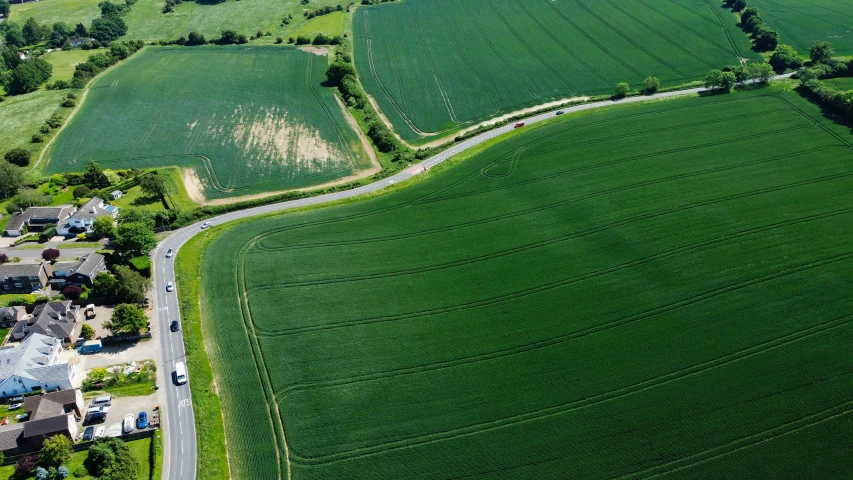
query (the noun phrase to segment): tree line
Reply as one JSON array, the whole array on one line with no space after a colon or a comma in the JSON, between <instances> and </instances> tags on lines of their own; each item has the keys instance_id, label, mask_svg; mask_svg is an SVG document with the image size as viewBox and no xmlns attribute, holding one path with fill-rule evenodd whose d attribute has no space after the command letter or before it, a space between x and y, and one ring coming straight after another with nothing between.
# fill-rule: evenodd
<instances>
[{"instance_id":1,"label":"tree line","mask_svg":"<svg viewBox=\"0 0 853 480\"><path fill-rule=\"evenodd\" d=\"M757 51L771 51L776 49L779 43L779 34L764 23L757 8L751 7L747 7L747 0L727 0L723 2L735 12L740 14L740 25L743 30L750 35L754 46Z\"/></svg>"}]
</instances>

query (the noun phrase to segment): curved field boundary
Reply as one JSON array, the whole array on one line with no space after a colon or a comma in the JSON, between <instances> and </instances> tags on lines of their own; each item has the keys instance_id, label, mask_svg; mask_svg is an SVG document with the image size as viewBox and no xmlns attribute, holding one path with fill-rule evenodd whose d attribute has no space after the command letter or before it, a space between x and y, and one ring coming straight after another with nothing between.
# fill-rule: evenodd
<instances>
[{"instance_id":1,"label":"curved field boundary","mask_svg":"<svg viewBox=\"0 0 853 480\"><path fill-rule=\"evenodd\" d=\"M316 466L383 454L391 451L409 448L476 434L565 414L632 395L730 365L786 346L819 335L850 325L853 320L853 316L846 316L751 347L717 358L633 384L582 399L566 402L562 404L495 420L443 431L359 448L337 453L313 457L303 456L291 451L292 460L305 465ZM803 271L818 266L833 263L838 260L828 258L803 267ZM844 255L849 260L853 255L849 253Z\"/></svg>"}]
</instances>

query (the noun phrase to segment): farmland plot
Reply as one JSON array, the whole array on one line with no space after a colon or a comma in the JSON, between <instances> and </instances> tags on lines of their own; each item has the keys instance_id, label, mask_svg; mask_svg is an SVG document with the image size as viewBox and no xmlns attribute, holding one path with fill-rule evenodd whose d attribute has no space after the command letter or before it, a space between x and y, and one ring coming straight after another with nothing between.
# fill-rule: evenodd
<instances>
[{"instance_id":1,"label":"farmland plot","mask_svg":"<svg viewBox=\"0 0 853 480\"><path fill-rule=\"evenodd\" d=\"M371 166L355 132L349 127L331 90L321 86L327 62L325 58L288 48L268 47L188 47L184 48L152 48L103 75L92 87L79 112L60 134L50 154L49 172L81 170L90 158L110 168L145 167L175 165L195 170L207 198L220 198L317 185L347 177Z\"/></svg>"},{"instance_id":2,"label":"farmland plot","mask_svg":"<svg viewBox=\"0 0 853 480\"><path fill-rule=\"evenodd\" d=\"M646 0L610 1L569 0L556 2L549 0L418 0L357 9L354 22L356 64L363 84L404 139L417 140L447 132L502 113L573 96L611 93L616 83L626 81L637 88L648 75L660 78L665 86L703 78L709 69L738 64L741 58L759 58L751 51L748 39L735 25L735 18L716 1L669 0L662 3Z\"/></svg>"},{"instance_id":3,"label":"farmland plot","mask_svg":"<svg viewBox=\"0 0 853 480\"><path fill-rule=\"evenodd\" d=\"M798 51L807 52L815 41L822 40L832 42L838 54L853 55L853 2L830 0L810 0L806 2L794 0L758 0L750 5L758 8L762 17L771 28L778 30L781 43L793 45Z\"/></svg>"},{"instance_id":4,"label":"farmland plot","mask_svg":"<svg viewBox=\"0 0 853 480\"><path fill-rule=\"evenodd\" d=\"M445 172L387 195L342 206L245 222L213 240L203 260L201 304L224 414L232 476L243 478L344 479L553 478L839 478L853 469L851 430L853 426L853 296L853 153L850 132L825 120L815 106L781 89L703 98L696 97L593 112L520 131Z\"/></svg>"}]
</instances>

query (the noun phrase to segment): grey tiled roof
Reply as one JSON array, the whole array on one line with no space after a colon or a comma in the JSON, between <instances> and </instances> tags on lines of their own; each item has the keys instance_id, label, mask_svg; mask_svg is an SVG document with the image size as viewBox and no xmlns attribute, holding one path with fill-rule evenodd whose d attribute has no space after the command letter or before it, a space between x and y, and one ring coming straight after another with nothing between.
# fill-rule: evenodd
<instances>
[{"instance_id":1,"label":"grey tiled roof","mask_svg":"<svg viewBox=\"0 0 853 480\"><path fill-rule=\"evenodd\" d=\"M33 437L60 432L67 431L69 423L67 415L62 415L43 419L24 422L23 437L26 439Z\"/></svg>"},{"instance_id":2,"label":"grey tiled roof","mask_svg":"<svg viewBox=\"0 0 853 480\"><path fill-rule=\"evenodd\" d=\"M10 424L12 425L5 426L0 429L0 451L5 451L17 448L22 446L24 424Z\"/></svg>"},{"instance_id":3,"label":"grey tiled roof","mask_svg":"<svg viewBox=\"0 0 853 480\"><path fill-rule=\"evenodd\" d=\"M90 277L94 275L95 271L104 259L105 258L103 255L96 253L91 253L83 258L83 260L77 268L72 273L78 273Z\"/></svg>"},{"instance_id":4,"label":"grey tiled roof","mask_svg":"<svg viewBox=\"0 0 853 480\"><path fill-rule=\"evenodd\" d=\"M0 281L10 277L30 276L34 277L39 276L44 264L11 263L0 265Z\"/></svg>"}]
</instances>

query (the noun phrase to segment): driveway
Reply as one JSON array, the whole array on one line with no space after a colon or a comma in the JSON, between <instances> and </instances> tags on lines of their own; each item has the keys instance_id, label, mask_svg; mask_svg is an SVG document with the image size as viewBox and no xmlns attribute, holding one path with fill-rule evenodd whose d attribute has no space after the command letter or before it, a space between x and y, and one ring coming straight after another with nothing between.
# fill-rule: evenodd
<instances>
[{"instance_id":1,"label":"driveway","mask_svg":"<svg viewBox=\"0 0 853 480\"><path fill-rule=\"evenodd\" d=\"M122 435L122 423L125 415L129 414L133 414L135 419L139 412L143 411L147 413L150 420L154 411L154 407L158 405L157 394L155 393L146 396L124 397L113 397L109 412L107 414L106 422L101 425L106 427L106 436L118 436ZM85 399L85 408L88 409L89 404L94 396L87 395ZM134 422L134 431L136 431L136 425ZM86 428L81 427L81 432Z\"/></svg>"}]
</instances>

